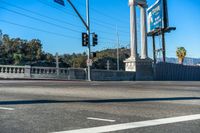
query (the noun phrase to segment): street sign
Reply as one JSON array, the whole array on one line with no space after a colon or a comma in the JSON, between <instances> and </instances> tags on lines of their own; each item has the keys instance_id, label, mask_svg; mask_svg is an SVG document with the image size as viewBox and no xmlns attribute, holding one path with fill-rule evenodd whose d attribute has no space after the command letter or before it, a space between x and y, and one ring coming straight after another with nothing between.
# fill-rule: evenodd
<instances>
[{"instance_id":1,"label":"street sign","mask_svg":"<svg viewBox=\"0 0 200 133\"><path fill-rule=\"evenodd\" d=\"M55 0L53 1L63 6L65 6L64 0Z\"/></svg>"},{"instance_id":2,"label":"street sign","mask_svg":"<svg viewBox=\"0 0 200 133\"><path fill-rule=\"evenodd\" d=\"M93 63L92 59L87 59L87 66L92 66L92 62Z\"/></svg>"},{"instance_id":3,"label":"street sign","mask_svg":"<svg viewBox=\"0 0 200 133\"><path fill-rule=\"evenodd\" d=\"M167 5L163 3L167 1L163 0L157 0L156 3L149 8L148 9L147 11L148 15L148 32L151 32L157 29L162 28L166 28L168 25L167 7L163 7Z\"/></svg>"}]
</instances>

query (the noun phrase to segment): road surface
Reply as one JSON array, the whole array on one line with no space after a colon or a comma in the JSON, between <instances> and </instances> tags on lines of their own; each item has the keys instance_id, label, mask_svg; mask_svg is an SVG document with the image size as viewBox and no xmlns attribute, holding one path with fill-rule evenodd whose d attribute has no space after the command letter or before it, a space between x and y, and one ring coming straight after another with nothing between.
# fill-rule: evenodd
<instances>
[{"instance_id":1,"label":"road surface","mask_svg":"<svg viewBox=\"0 0 200 133\"><path fill-rule=\"evenodd\" d=\"M97 133L101 132L126 133L200 133L200 82L119 82L95 82L73 81L41 81L3 80L0 83L0 133L52 133L56 132L61 133Z\"/></svg>"}]
</instances>

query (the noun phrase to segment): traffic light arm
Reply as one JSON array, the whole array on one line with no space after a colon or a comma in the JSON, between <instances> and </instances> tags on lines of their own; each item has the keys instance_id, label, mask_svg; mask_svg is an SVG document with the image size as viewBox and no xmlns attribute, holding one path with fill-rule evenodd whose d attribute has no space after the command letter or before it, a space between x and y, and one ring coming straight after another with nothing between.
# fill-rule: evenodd
<instances>
[{"instance_id":1,"label":"traffic light arm","mask_svg":"<svg viewBox=\"0 0 200 133\"><path fill-rule=\"evenodd\" d=\"M67 0L68 2L72 7L76 13L83 23L87 30L89 30L89 28L87 24L83 18L73 4L70 0Z\"/></svg>"}]
</instances>

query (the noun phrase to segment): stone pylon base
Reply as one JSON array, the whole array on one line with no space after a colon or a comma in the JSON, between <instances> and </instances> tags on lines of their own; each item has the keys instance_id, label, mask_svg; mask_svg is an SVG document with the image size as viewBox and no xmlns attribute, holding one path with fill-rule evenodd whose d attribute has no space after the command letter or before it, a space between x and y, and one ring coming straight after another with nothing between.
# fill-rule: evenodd
<instances>
[{"instance_id":1,"label":"stone pylon base","mask_svg":"<svg viewBox=\"0 0 200 133\"><path fill-rule=\"evenodd\" d=\"M146 81L153 80L153 65L152 67L153 60L149 58L145 59L139 59L137 62L136 69L137 67L136 71L137 69L136 74L136 80L143 81L148 80Z\"/></svg>"},{"instance_id":2,"label":"stone pylon base","mask_svg":"<svg viewBox=\"0 0 200 133\"><path fill-rule=\"evenodd\" d=\"M136 80L139 81L143 81L147 80L147 81L151 80L149 81L153 80L153 65L152 67L153 60L149 58L145 59L137 59L137 60L133 58L129 58L123 62L125 62L125 70L128 71L132 72L136 72Z\"/></svg>"},{"instance_id":3,"label":"stone pylon base","mask_svg":"<svg viewBox=\"0 0 200 133\"><path fill-rule=\"evenodd\" d=\"M125 71L136 72L136 63L137 65L136 60L135 58L130 58L132 57L129 58L124 61L125 65Z\"/></svg>"}]
</instances>

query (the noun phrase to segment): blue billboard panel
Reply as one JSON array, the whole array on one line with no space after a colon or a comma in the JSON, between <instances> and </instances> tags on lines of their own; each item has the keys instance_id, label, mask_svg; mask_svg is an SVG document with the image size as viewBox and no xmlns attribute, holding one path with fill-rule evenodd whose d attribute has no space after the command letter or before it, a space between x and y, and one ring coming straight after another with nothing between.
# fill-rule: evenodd
<instances>
[{"instance_id":1,"label":"blue billboard panel","mask_svg":"<svg viewBox=\"0 0 200 133\"><path fill-rule=\"evenodd\" d=\"M158 28L164 28L164 11L163 4L163 0L157 0L156 3L149 8L148 8L147 12L148 16L147 18L148 24L148 32L151 32Z\"/></svg>"}]
</instances>

